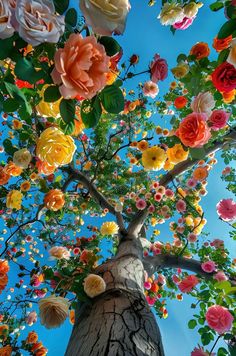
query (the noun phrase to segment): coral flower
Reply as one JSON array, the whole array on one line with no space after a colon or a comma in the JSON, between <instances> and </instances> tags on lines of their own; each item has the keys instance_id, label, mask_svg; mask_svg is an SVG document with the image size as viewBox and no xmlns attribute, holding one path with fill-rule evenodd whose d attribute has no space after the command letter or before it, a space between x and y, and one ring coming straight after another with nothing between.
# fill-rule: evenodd
<instances>
[{"instance_id":1,"label":"coral flower","mask_svg":"<svg viewBox=\"0 0 236 356\"><path fill-rule=\"evenodd\" d=\"M192 47L190 51L190 55L196 56L194 57L198 60L199 60L203 58L208 57L210 53L210 50L207 43L203 42L199 42Z\"/></svg>"},{"instance_id":2,"label":"coral flower","mask_svg":"<svg viewBox=\"0 0 236 356\"><path fill-rule=\"evenodd\" d=\"M45 195L44 200L45 207L50 210L55 211L62 209L65 203L64 193L59 189L52 189Z\"/></svg>"},{"instance_id":3,"label":"coral flower","mask_svg":"<svg viewBox=\"0 0 236 356\"><path fill-rule=\"evenodd\" d=\"M217 212L221 219L227 221L232 221L236 219L236 203L231 199L222 199L217 205Z\"/></svg>"},{"instance_id":4,"label":"coral flower","mask_svg":"<svg viewBox=\"0 0 236 356\"><path fill-rule=\"evenodd\" d=\"M195 286L199 283L199 279L194 275L190 275L186 277L178 284L178 286L181 292L186 293L191 292Z\"/></svg>"},{"instance_id":5,"label":"coral flower","mask_svg":"<svg viewBox=\"0 0 236 356\"><path fill-rule=\"evenodd\" d=\"M222 334L231 329L234 318L227 308L224 307L219 305L212 305L212 306L208 308L206 315L206 320L210 328L216 331L217 333Z\"/></svg>"}]
</instances>

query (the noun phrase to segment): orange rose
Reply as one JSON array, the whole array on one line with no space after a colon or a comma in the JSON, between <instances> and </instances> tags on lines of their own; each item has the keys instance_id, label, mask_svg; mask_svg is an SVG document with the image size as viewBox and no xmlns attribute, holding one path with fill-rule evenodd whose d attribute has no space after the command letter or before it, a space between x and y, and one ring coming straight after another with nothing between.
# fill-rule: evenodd
<instances>
[{"instance_id":1,"label":"orange rose","mask_svg":"<svg viewBox=\"0 0 236 356\"><path fill-rule=\"evenodd\" d=\"M137 147L140 151L143 151L147 149L149 145L148 146L148 142L145 140L141 140L143 141L138 142Z\"/></svg>"},{"instance_id":2,"label":"orange rose","mask_svg":"<svg viewBox=\"0 0 236 356\"><path fill-rule=\"evenodd\" d=\"M10 174L9 174L6 172L4 167L0 167L0 185L4 185L7 184L10 178Z\"/></svg>"},{"instance_id":3,"label":"orange rose","mask_svg":"<svg viewBox=\"0 0 236 356\"><path fill-rule=\"evenodd\" d=\"M236 95L236 89L233 89L233 90L229 92L225 92L221 93L223 97L223 101L227 104L231 103L234 99Z\"/></svg>"},{"instance_id":4,"label":"orange rose","mask_svg":"<svg viewBox=\"0 0 236 356\"><path fill-rule=\"evenodd\" d=\"M184 145L188 147L192 147L195 148L201 147L208 142L211 136L210 129L207 125L206 120L206 116L205 114L197 113L191 113L184 118L176 132L176 134Z\"/></svg>"},{"instance_id":5,"label":"orange rose","mask_svg":"<svg viewBox=\"0 0 236 356\"><path fill-rule=\"evenodd\" d=\"M36 342L36 343L32 345L31 351L34 353L38 350L42 348L43 348L43 346L42 342Z\"/></svg>"},{"instance_id":6,"label":"orange rose","mask_svg":"<svg viewBox=\"0 0 236 356\"><path fill-rule=\"evenodd\" d=\"M8 278L7 274L3 273L0 273L0 284L1 286L5 286L8 282Z\"/></svg>"},{"instance_id":7,"label":"orange rose","mask_svg":"<svg viewBox=\"0 0 236 356\"><path fill-rule=\"evenodd\" d=\"M0 260L0 273L7 273L9 271L9 267L8 262L7 260Z\"/></svg>"},{"instance_id":8,"label":"orange rose","mask_svg":"<svg viewBox=\"0 0 236 356\"><path fill-rule=\"evenodd\" d=\"M174 102L174 106L178 109L180 109L186 106L187 102L188 102L187 98L183 96L180 96L176 98Z\"/></svg>"},{"instance_id":9,"label":"orange rose","mask_svg":"<svg viewBox=\"0 0 236 356\"><path fill-rule=\"evenodd\" d=\"M22 172L23 171L22 168L21 168L13 163L11 160L5 167L5 172L10 175L15 177L19 176Z\"/></svg>"},{"instance_id":10,"label":"orange rose","mask_svg":"<svg viewBox=\"0 0 236 356\"><path fill-rule=\"evenodd\" d=\"M220 52L225 49L229 47L232 40L232 35L230 35L227 37L222 39L214 38L213 45L212 45L214 49L218 52Z\"/></svg>"},{"instance_id":11,"label":"orange rose","mask_svg":"<svg viewBox=\"0 0 236 356\"><path fill-rule=\"evenodd\" d=\"M37 160L36 164L37 170L38 168L38 173L42 174L47 175L53 174L55 170L55 166L50 165L45 161Z\"/></svg>"},{"instance_id":12,"label":"orange rose","mask_svg":"<svg viewBox=\"0 0 236 356\"><path fill-rule=\"evenodd\" d=\"M58 210L62 209L65 203L64 193L61 190L57 189L52 189L45 195L44 199L44 203L47 209L54 211L58 211Z\"/></svg>"},{"instance_id":13,"label":"orange rose","mask_svg":"<svg viewBox=\"0 0 236 356\"><path fill-rule=\"evenodd\" d=\"M1 338L4 338L5 339L8 334L9 327L7 326L9 325L3 324L5 325L0 325L0 334Z\"/></svg>"},{"instance_id":14,"label":"orange rose","mask_svg":"<svg viewBox=\"0 0 236 356\"><path fill-rule=\"evenodd\" d=\"M44 347L43 347L39 349L35 352L35 354L33 355L38 356L43 356L47 355L48 350Z\"/></svg>"},{"instance_id":15,"label":"orange rose","mask_svg":"<svg viewBox=\"0 0 236 356\"><path fill-rule=\"evenodd\" d=\"M0 356L11 356L12 350L12 349L10 345L6 345L8 346L5 346L1 348L0 349Z\"/></svg>"},{"instance_id":16,"label":"orange rose","mask_svg":"<svg viewBox=\"0 0 236 356\"><path fill-rule=\"evenodd\" d=\"M199 60L206 57L210 54L210 50L208 44L204 42L198 42L197 44L192 47L190 51L190 55L194 55L195 56L197 60Z\"/></svg>"},{"instance_id":17,"label":"orange rose","mask_svg":"<svg viewBox=\"0 0 236 356\"><path fill-rule=\"evenodd\" d=\"M72 136L76 136L80 135L83 131L85 127L82 121L80 114L80 110L77 110L76 113L76 119L74 120L75 128L72 134Z\"/></svg>"},{"instance_id":18,"label":"orange rose","mask_svg":"<svg viewBox=\"0 0 236 356\"><path fill-rule=\"evenodd\" d=\"M36 334L33 330L31 333L30 331L27 337L26 342L28 344L34 344L38 341L38 337L37 332Z\"/></svg>"},{"instance_id":19,"label":"orange rose","mask_svg":"<svg viewBox=\"0 0 236 356\"><path fill-rule=\"evenodd\" d=\"M199 167L195 169L193 173L193 178L198 181L202 181L208 176L208 172L206 167Z\"/></svg>"}]
</instances>

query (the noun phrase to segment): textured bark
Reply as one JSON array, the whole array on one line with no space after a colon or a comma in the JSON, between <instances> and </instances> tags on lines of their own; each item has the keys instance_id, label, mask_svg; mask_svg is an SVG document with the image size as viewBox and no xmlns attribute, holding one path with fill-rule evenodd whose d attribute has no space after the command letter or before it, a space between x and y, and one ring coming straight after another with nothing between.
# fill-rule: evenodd
<instances>
[{"instance_id":1,"label":"textured bark","mask_svg":"<svg viewBox=\"0 0 236 356\"><path fill-rule=\"evenodd\" d=\"M102 265L97 269L97 273L103 277L106 282L106 292L80 307L76 313L76 320L66 353L66 356L143 356L164 356L160 333L155 318L150 309L146 301L144 294L143 286L144 272L143 265L140 259L141 247L138 239L128 239L121 243L116 258Z\"/></svg>"}]
</instances>

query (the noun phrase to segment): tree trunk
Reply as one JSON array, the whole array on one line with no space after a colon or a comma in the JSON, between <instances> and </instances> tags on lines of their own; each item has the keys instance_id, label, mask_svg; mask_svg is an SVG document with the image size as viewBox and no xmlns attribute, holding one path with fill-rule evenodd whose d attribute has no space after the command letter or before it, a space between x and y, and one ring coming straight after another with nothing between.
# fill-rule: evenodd
<instances>
[{"instance_id":1,"label":"tree trunk","mask_svg":"<svg viewBox=\"0 0 236 356\"><path fill-rule=\"evenodd\" d=\"M160 332L155 319L146 301L143 288L144 271L140 256L141 248L137 239L135 240L127 240L120 245L117 257L102 265L97 269L97 273L103 277L107 285L105 293L91 300L91 303L86 303L82 305L76 313L76 318L75 323L65 356L150 356L164 356Z\"/></svg>"}]
</instances>

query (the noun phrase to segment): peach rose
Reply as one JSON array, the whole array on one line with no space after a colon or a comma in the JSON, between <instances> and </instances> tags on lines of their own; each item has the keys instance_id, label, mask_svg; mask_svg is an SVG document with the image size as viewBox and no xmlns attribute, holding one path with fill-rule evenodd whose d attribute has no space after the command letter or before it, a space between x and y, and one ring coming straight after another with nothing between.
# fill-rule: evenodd
<instances>
[{"instance_id":1,"label":"peach rose","mask_svg":"<svg viewBox=\"0 0 236 356\"><path fill-rule=\"evenodd\" d=\"M12 161L9 161L7 165L5 167L5 172L11 176L16 177L20 175L21 175L22 171L22 168L21 168L13 163Z\"/></svg>"},{"instance_id":2,"label":"peach rose","mask_svg":"<svg viewBox=\"0 0 236 356\"><path fill-rule=\"evenodd\" d=\"M234 318L227 308L224 307L219 305L212 305L212 306L208 308L206 315L206 320L210 328L215 330L217 333L222 334L231 329Z\"/></svg>"},{"instance_id":3,"label":"peach rose","mask_svg":"<svg viewBox=\"0 0 236 356\"><path fill-rule=\"evenodd\" d=\"M80 0L80 8L86 20L86 23L91 26L94 32L98 34L103 35L111 36L113 32L117 34L123 33L125 28L126 22L126 18L131 7L129 1L130 0Z\"/></svg>"},{"instance_id":4,"label":"peach rose","mask_svg":"<svg viewBox=\"0 0 236 356\"><path fill-rule=\"evenodd\" d=\"M101 90L106 84L106 75L109 71L109 58L106 54L105 49L101 44L99 44L94 36L89 36L84 38L79 34L71 34L64 47L57 50L54 58L55 62L55 66L51 74L54 83L60 85L60 91L62 96L67 99L80 95L82 98L90 99L95 96L97 92Z\"/></svg>"},{"instance_id":5,"label":"peach rose","mask_svg":"<svg viewBox=\"0 0 236 356\"><path fill-rule=\"evenodd\" d=\"M196 96L191 104L191 108L194 112L203 113L207 114L207 116L210 116L212 112L212 110L215 106L215 101L213 95L209 92L201 92Z\"/></svg>"},{"instance_id":6,"label":"peach rose","mask_svg":"<svg viewBox=\"0 0 236 356\"><path fill-rule=\"evenodd\" d=\"M199 60L203 58L208 57L210 53L210 50L208 44L204 42L199 42L193 46L190 51L190 55L196 56L194 57L198 60Z\"/></svg>"},{"instance_id":7,"label":"peach rose","mask_svg":"<svg viewBox=\"0 0 236 356\"><path fill-rule=\"evenodd\" d=\"M32 158L32 156L29 151L25 148L24 148L15 152L13 156L13 163L17 166L23 169L29 168L28 167L28 166Z\"/></svg>"},{"instance_id":8,"label":"peach rose","mask_svg":"<svg viewBox=\"0 0 236 356\"><path fill-rule=\"evenodd\" d=\"M55 211L62 209L65 203L64 193L61 190L57 189L52 189L45 195L44 200L45 207L50 210Z\"/></svg>"},{"instance_id":9,"label":"peach rose","mask_svg":"<svg viewBox=\"0 0 236 356\"><path fill-rule=\"evenodd\" d=\"M234 39L231 43L230 48L230 52L228 58L227 57L227 62L231 64L236 68L236 39Z\"/></svg>"},{"instance_id":10,"label":"peach rose","mask_svg":"<svg viewBox=\"0 0 236 356\"><path fill-rule=\"evenodd\" d=\"M57 43L60 37L64 33L65 25L64 16L62 16L55 14L55 9L53 1L45 0L18 0L17 5L14 12L15 20L13 24L15 28L19 33L22 38L33 46L36 46L44 42Z\"/></svg>"},{"instance_id":11,"label":"peach rose","mask_svg":"<svg viewBox=\"0 0 236 356\"><path fill-rule=\"evenodd\" d=\"M56 168L56 167L49 164L45 161L38 160L36 163L36 166L38 170L38 173L46 175L50 175L53 174Z\"/></svg>"},{"instance_id":12,"label":"peach rose","mask_svg":"<svg viewBox=\"0 0 236 356\"><path fill-rule=\"evenodd\" d=\"M9 2L5 0L0 0L0 37L1 39L5 39L10 37L13 35L14 31L14 29L12 25L11 24L11 9L9 5Z\"/></svg>"},{"instance_id":13,"label":"peach rose","mask_svg":"<svg viewBox=\"0 0 236 356\"><path fill-rule=\"evenodd\" d=\"M176 132L176 134L184 145L188 147L191 147L196 148L201 147L208 142L211 136L210 129L207 125L206 120L206 116L205 114L195 113L191 113L184 118Z\"/></svg>"},{"instance_id":14,"label":"peach rose","mask_svg":"<svg viewBox=\"0 0 236 356\"><path fill-rule=\"evenodd\" d=\"M70 303L69 303L68 299L61 297L53 295L52 295L48 297L39 301L39 305L41 324L45 326L47 328L53 328L58 327L64 322L68 315Z\"/></svg>"},{"instance_id":15,"label":"peach rose","mask_svg":"<svg viewBox=\"0 0 236 356\"><path fill-rule=\"evenodd\" d=\"M9 174L5 171L4 167L0 166L0 185L4 185L7 184L10 178L10 174Z\"/></svg>"},{"instance_id":16,"label":"peach rose","mask_svg":"<svg viewBox=\"0 0 236 356\"><path fill-rule=\"evenodd\" d=\"M53 247L48 251L52 258L53 259L67 259L67 261L70 257L70 252L67 250L68 249L62 246L55 246Z\"/></svg>"}]
</instances>

